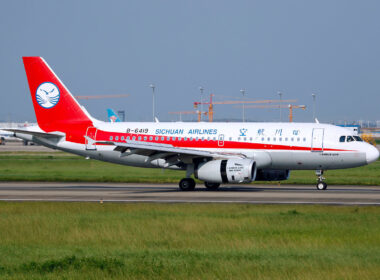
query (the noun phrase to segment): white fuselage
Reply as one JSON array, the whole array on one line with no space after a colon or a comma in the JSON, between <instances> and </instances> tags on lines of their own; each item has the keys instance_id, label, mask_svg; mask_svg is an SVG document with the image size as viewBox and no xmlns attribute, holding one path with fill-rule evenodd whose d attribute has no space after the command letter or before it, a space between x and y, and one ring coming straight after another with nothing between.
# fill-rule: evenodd
<instances>
[{"instance_id":1,"label":"white fuselage","mask_svg":"<svg viewBox=\"0 0 380 280\"><path fill-rule=\"evenodd\" d=\"M134 154L123 156L110 145L98 144L105 141L123 142L136 141L146 143L156 143L170 145L174 147L244 155L257 161L257 168L286 169L322 170L348 168L365 165L376 160L379 154L376 148L362 141L340 142L340 136L351 136L352 132L346 129L328 124L308 123L185 123L180 122L166 123L146 123L142 122L130 123L113 123L94 121L94 127L91 131L87 129L87 135L97 141L89 143L79 143L71 142L67 138L56 143L47 140L32 138L37 142L44 145L91 158L115 163L149 168L164 167L164 163L147 161L147 156ZM22 138L31 136L16 134ZM174 165L169 168L179 168Z\"/></svg>"}]
</instances>

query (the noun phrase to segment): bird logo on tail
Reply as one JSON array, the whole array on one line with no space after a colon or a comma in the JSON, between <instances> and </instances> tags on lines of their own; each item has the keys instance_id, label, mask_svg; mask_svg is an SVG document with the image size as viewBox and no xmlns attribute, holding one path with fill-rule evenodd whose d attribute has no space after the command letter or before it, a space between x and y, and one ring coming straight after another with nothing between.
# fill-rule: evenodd
<instances>
[{"instance_id":1,"label":"bird logo on tail","mask_svg":"<svg viewBox=\"0 0 380 280\"><path fill-rule=\"evenodd\" d=\"M36 91L36 99L38 104L42 107L46 109L49 109L54 107L59 101L60 97L60 93L58 87L54 84L50 82L45 82L40 84Z\"/></svg>"}]
</instances>

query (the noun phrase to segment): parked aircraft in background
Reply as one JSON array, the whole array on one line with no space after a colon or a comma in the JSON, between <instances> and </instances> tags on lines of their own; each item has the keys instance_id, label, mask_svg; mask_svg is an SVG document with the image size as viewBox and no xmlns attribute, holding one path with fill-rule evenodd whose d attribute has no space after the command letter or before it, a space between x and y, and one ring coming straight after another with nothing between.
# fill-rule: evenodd
<instances>
[{"instance_id":1,"label":"parked aircraft in background","mask_svg":"<svg viewBox=\"0 0 380 280\"><path fill-rule=\"evenodd\" d=\"M107 109L108 121L112 123L117 122L121 122L121 121L118 116L114 111L113 109Z\"/></svg>"},{"instance_id":2,"label":"parked aircraft in background","mask_svg":"<svg viewBox=\"0 0 380 280\"><path fill-rule=\"evenodd\" d=\"M291 170L315 170L318 177L317 189L324 190L327 186L323 177L323 170L358 167L371 163L378 159L379 151L374 147L362 141L360 137L352 134L349 130L328 124L310 123L208 123L122 122L112 123L96 120L81 106L41 57L23 57L24 64L39 127L20 129L9 129L18 137L29 140L54 149L58 149L90 158L115 163L141 167L186 170L186 177L179 182L180 190L194 190L195 182L190 175L203 181L207 189L217 189L221 183L248 183L254 181L276 181L288 179Z\"/></svg>"}]
</instances>

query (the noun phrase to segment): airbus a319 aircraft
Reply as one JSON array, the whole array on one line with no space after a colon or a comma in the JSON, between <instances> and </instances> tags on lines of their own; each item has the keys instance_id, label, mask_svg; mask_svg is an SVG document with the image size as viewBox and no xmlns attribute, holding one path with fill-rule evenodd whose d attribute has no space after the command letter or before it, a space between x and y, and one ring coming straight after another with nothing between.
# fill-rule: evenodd
<instances>
[{"instance_id":1,"label":"airbus a319 aircraft","mask_svg":"<svg viewBox=\"0 0 380 280\"><path fill-rule=\"evenodd\" d=\"M317 190L325 190L327 185L324 181L323 170L358 167L374 162L379 158L379 151L348 130L328 124L310 123L212 123L116 122L112 123L96 120L79 104L42 57L24 57L23 60L38 124L36 127L23 129L10 129L17 137L35 142L53 149L57 149L89 158L119 164L149 168L165 168L186 171L186 177L179 182L179 188L184 191L194 190L196 184L192 176L204 182L206 188L215 190L223 183L249 183L253 181L276 181L289 179L290 170L316 170L317 179Z\"/></svg>"}]
</instances>

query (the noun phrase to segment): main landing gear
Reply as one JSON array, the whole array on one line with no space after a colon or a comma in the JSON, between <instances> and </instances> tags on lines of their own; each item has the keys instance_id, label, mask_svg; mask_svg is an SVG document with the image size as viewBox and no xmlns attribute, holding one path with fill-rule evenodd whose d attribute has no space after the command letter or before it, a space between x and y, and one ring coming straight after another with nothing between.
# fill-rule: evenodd
<instances>
[{"instance_id":1,"label":"main landing gear","mask_svg":"<svg viewBox=\"0 0 380 280\"><path fill-rule=\"evenodd\" d=\"M182 179L179 183L179 188L183 191L193 191L195 188L196 183L195 183L194 179L190 178L186 178Z\"/></svg>"},{"instance_id":2,"label":"main landing gear","mask_svg":"<svg viewBox=\"0 0 380 280\"><path fill-rule=\"evenodd\" d=\"M319 190L326 190L327 186L328 185L324 182L322 182L326 179L323 176L323 170L317 170L315 171L317 178L318 176L317 182L318 180L316 187Z\"/></svg>"}]
</instances>

